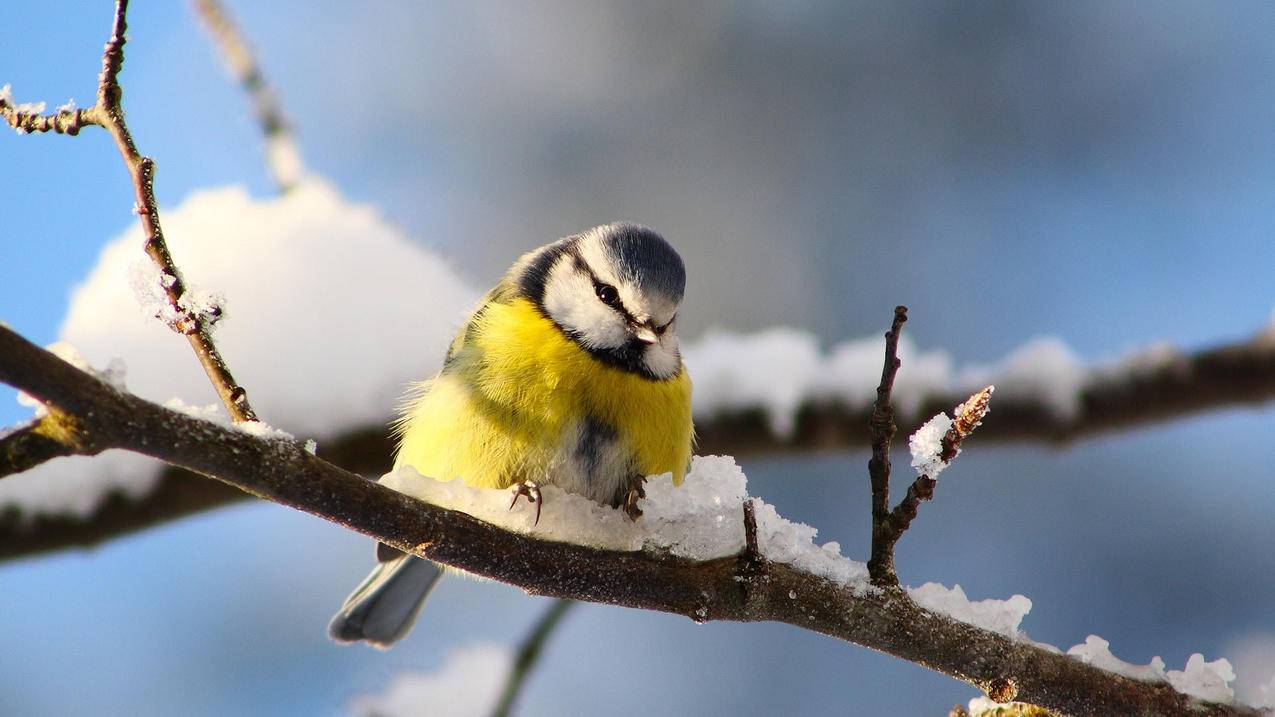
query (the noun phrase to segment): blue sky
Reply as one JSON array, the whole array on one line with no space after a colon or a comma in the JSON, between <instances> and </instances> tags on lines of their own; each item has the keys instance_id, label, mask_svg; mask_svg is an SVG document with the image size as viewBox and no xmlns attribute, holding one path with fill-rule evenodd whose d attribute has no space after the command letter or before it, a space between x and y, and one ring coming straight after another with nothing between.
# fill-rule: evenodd
<instances>
[{"instance_id":1,"label":"blue sky","mask_svg":"<svg viewBox=\"0 0 1275 717\"><path fill-rule=\"evenodd\" d=\"M603 221L632 218L663 230L688 259L687 332L785 324L813 329L826 343L881 331L897 302L913 308L908 330L924 348L946 347L959 361L990 361L1036 335L1056 334L1092 361L1162 340L1190 348L1246 337L1271 319L1275 167L1275 9L1261 3L962 3L697 5L439 4L232 3L292 116L308 163L352 197L376 204L426 246L440 250L479 286L491 283L520 251ZM322 636L326 618L367 565L367 541L281 507L239 506L83 552L1 566L3 662L21 666L0 676L0 711L31 714L334 713L354 694L382 689L397 669L436 667L449 647L473 640L511 641L535 611L512 589L456 579L441 587L413 640L388 654L334 647ZM1131 662L1159 654L1174 668L1199 649L1212 659L1243 634L1274 634L1272 557L1251 547L1271 544L1270 408L1231 411L1065 447L980 448L966 453L899 549L904 580L960 582L974 598L1027 594L1037 604L1024 626L1033 637L1067 647L1095 631ZM587 713L606 703L618 713L852 713L879 708L938 714L973 691L908 664L779 625L704 625L665 616L591 606L569 617L528 697L528 714ZM130 223L131 189L109 138L89 128L79 138L0 135L0 155L9 171L0 280L0 317L37 342L54 341L72 287L85 276L102 244ZM160 3L133 7L124 79L129 122L142 151L156 158L161 208L199 188L237 183L269 195L256 128L186 6ZM107 2L53 8L16 2L0 10L0 84L11 83L17 100L90 103L110 15ZM756 492L861 557L866 551L866 455L854 454L743 460ZM2 391L0 421L26 414Z\"/></svg>"}]
</instances>

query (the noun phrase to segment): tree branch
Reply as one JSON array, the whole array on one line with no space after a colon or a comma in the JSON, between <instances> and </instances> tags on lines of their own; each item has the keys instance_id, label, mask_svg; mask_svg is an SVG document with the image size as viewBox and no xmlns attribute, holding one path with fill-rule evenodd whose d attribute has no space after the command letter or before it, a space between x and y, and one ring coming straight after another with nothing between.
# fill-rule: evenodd
<instances>
[{"instance_id":1,"label":"tree branch","mask_svg":"<svg viewBox=\"0 0 1275 717\"><path fill-rule=\"evenodd\" d=\"M897 356L897 349L903 323L907 321L907 307L896 306L890 331L885 334L886 343L882 375L869 423L872 454L868 467L871 486L871 512L872 518L871 551L868 567L874 586L897 587L899 582L893 564L893 541L889 533L889 511L890 445L896 430L891 398L895 377L901 363Z\"/></svg>"},{"instance_id":2,"label":"tree branch","mask_svg":"<svg viewBox=\"0 0 1275 717\"><path fill-rule=\"evenodd\" d=\"M698 562L664 553L613 551L534 538L510 532L461 513L422 502L341 469L312 455L294 441L267 439L172 411L119 391L0 326L0 381L15 386L55 409L78 418L95 446L127 449L179 465L271 501L313 514L405 551L470 572L521 587L531 593L682 614L695 620L780 621L875 649L960 679L1005 699L1018 699L1071 715L1148 714L1253 715L1256 710L1193 700L1162 683L1141 682L1106 672L1069 657L925 610L896 591L857 590L787 565L763 560L761 578L741 574L739 555Z\"/></svg>"},{"instance_id":3,"label":"tree branch","mask_svg":"<svg viewBox=\"0 0 1275 717\"><path fill-rule=\"evenodd\" d=\"M938 443L938 450L933 456L932 469L918 476L909 487L903 500L894 509L878 517L874 510L873 539L873 559L888 567L888 572L873 575L874 583L883 586L898 586L898 580L893 568L895 546L917 516L920 503L933 498L939 472L959 454L962 442L977 428L988 411L993 387L989 386L977 392L955 408L952 422ZM888 475L888 440L885 446ZM946 415L941 414L930 420L936 420Z\"/></svg>"},{"instance_id":4,"label":"tree branch","mask_svg":"<svg viewBox=\"0 0 1275 717\"><path fill-rule=\"evenodd\" d=\"M515 661L496 707L493 712L493 717L508 717L515 702L530 673L541 655L544 644L565 615L576 603L568 599L560 599L554 601L537 622L522 644L516 656Z\"/></svg>"},{"instance_id":5,"label":"tree branch","mask_svg":"<svg viewBox=\"0 0 1275 717\"><path fill-rule=\"evenodd\" d=\"M250 98L254 115L266 139L267 151L266 161L267 169L280 192L287 193L299 182L305 170L292 135L292 129L284 114L280 103L267 82L250 47L228 12L219 0L191 0L194 10L203 23L229 72Z\"/></svg>"},{"instance_id":6,"label":"tree branch","mask_svg":"<svg viewBox=\"0 0 1275 717\"><path fill-rule=\"evenodd\" d=\"M185 300L186 287L164 239L153 189L155 164L153 160L140 154L125 122L122 104L122 88L117 79L123 64L128 0L117 0L111 36L105 46L95 106L86 110L61 111L52 116L40 116L11 106L6 92L0 96L0 112L11 126L22 131L52 131L74 135L84 125L101 126L111 134L130 174L135 192L134 211L140 216L145 238L144 250L158 268L171 319L166 323L186 337L230 415L235 421L255 421L256 417L243 388L236 383L211 337L210 328L219 316L219 311L194 310Z\"/></svg>"},{"instance_id":7,"label":"tree branch","mask_svg":"<svg viewBox=\"0 0 1275 717\"><path fill-rule=\"evenodd\" d=\"M998 395L997 420L980 429L980 442L1066 441L1077 440L1234 406L1257 405L1275 398L1275 334L1268 331L1250 340L1189 354L1181 353L1151 370L1135 373L1098 366L1081 392L1080 410L1071 418L1060 418L1040 397ZM62 516L29 516L22 522L0 520L0 561L68 547L84 547L198 512L245 499L245 494L207 483L180 469L170 468L161 478L155 492L139 498L118 497L84 519ZM869 438L863 427L870 419L870 409L829 402L807 403L798 412L795 431L783 437L772 432L768 416L760 410L717 414L696 420L698 442L701 452L740 455L859 447ZM393 444L387 428L391 417L320 439L320 452L331 461L359 474L379 475L388 470ZM919 415L931 415L950 407L965 398L954 393L926 396ZM9 473L0 459L0 477Z\"/></svg>"}]
</instances>

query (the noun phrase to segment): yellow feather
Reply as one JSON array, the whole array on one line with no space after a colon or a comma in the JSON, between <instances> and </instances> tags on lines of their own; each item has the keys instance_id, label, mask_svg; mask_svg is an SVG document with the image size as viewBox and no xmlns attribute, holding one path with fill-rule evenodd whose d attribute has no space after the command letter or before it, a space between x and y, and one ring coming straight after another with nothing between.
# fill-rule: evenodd
<instances>
[{"instance_id":1,"label":"yellow feather","mask_svg":"<svg viewBox=\"0 0 1275 717\"><path fill-rule=\"evenodd\" d=\"M402 436L395 465L410 465L424 475L445 481L458 477L475 487L504 488L522 480L553 481L546 473L559 447L563 431L586 415L615 427L619 438L634 457L636 469L644 475L672 472L675 485L682 482L692 451L691 382L684 368L670 380L654 380L601 363L567 337L524 297L506 303L490 302L477 313L448 368L409 397L399 427Z\"/></svg>"}]
</instances>

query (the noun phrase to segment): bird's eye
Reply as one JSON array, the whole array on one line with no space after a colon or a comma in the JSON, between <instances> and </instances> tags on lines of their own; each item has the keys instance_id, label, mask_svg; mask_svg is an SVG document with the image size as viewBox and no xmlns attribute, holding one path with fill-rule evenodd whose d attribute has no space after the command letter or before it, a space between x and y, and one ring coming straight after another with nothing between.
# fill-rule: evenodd
<instances>
[{"instance_id":1,"label":"bird's eye","mask_svg":"<svg viewBox=\"0 0 1275 717\"><path fill-rule=\"evenodd\" d=\"M599 283L595 286L595 291L599 299L605 304L613 307L619 305L619 297L618 292L615 287L607 284Z\"/></svg>"}]
</instances>

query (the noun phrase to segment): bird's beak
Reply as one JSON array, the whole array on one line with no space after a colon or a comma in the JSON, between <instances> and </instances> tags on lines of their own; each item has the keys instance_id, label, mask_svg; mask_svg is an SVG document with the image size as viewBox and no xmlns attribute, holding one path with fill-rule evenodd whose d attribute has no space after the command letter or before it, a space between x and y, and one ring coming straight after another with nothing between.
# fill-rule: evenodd
<instances>
[{"instance_id":1,"label":"bird's beak","mask_svg":"<svg viewBox=\"0 0 1275 717\"><path fill-rule=\"evenodd\" d=\"M659 337L649 325L649 323L643 323L632 326L635 337L641 342L645 344L654 344L659 341Z\"/></svg>"}]
</instances>

